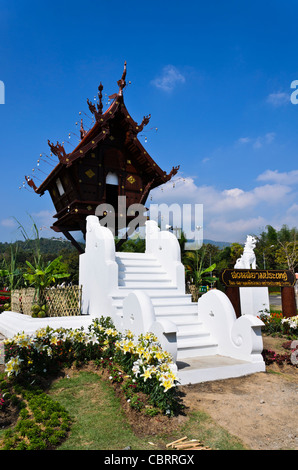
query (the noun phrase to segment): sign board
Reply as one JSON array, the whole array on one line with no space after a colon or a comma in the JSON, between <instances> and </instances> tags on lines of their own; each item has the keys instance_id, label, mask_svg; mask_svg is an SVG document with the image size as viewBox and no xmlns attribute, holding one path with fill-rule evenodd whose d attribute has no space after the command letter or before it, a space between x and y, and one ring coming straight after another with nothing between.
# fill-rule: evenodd
<instances>
[{"instance_id":1,"label":"sign board","mask_svg":"<svg viewBox=\"0 0 298 470\"><path fill-rule=\"evenodd\" d=\"M199 292L202 293L206 293L207 291L207 286L200 286L199 288Z\"/></svg>"},{"instance_id":2,"label":"sign board","mask_svg":"<svg viewBox=\"0 0 298 470\"><path fill-rule=\"evenodd\" d=\"M271 286L280 287L294 287L296 280L295 275L291 271L283 270L268 270L246 269L224 269L221 273L221 281L225 286L230 287L267 287Z\"/></svg>"}]
</instances>

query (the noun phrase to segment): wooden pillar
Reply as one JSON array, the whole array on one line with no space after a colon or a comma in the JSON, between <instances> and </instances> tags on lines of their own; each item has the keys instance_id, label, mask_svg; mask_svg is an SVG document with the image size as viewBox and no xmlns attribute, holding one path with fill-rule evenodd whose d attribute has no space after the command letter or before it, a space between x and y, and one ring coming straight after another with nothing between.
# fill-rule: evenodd
<instances>
[{"instance_id":1,"label":"wooden pillar","mask_svg":"<svg viewBox=\"0 0 298 470\"><path fill-rule=\"evenodd\" d=\"M241 309L240 296L240 292L239 287L227 287L225 292L227 296L231 302L235 311L237 319L238 318L241 316Z\"/></svg>"},{"instance_id":2,"label":"wooden pillar","mask_svg":"<svg viewBox=\"0 0 298 470\"><path fill-rule=\"evenodd\" d=\"M295 316L297 315L297 311L296 300L295 291L294 287L281 287L281 292L282 312L283 316L287 318L290 317Z\"/></svg>"},{"instance_id":3,"label":"wooden pillar","mask_svg":"<svg viewBox=\"0 0 298 470\"><path fill-rule=\"evenodd\" d=\"M72 236L68 231L62 231L62 232L67 239L71 242L74 247L78 250L79 254L83 254L85 252L83 248L81 246Z\"/></svg>"}]
</instances>

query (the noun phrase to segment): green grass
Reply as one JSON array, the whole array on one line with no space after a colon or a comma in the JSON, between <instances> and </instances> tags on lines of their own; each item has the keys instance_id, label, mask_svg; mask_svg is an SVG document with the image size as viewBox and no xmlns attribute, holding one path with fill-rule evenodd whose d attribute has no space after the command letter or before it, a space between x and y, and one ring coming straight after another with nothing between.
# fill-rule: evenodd
<instances>
[{"instance_id":1,"label":"green grass","mask_svg":"<svg viewBox=\"0 0 298 470\"><path fill-rule=\"evenodd\" d=\"M71 378L64 378L55 383L52 387L50 392L51 396L61 403L68 411L73 419L73 423L70 438L58 448L62 450L120 450L129 445L134 449L139 449L141 450L151 448L147 441L144 442L135 436L121 408L119 400L115 395L111 386L107 383L97 374L83 371Z\"/></svg>"},{"instance_id":2,"label":"green grass","mask_svg":"<svg viewBox=\"0 0 298 470\"><path fill-rule=\"evenodd\" d=\"M199 439L204 445L217 450L246 450L246 448L239 438L230 434L223 428L218 425L209 415L202 411L196 411L190 415L190 419L180 435L185 434L191 439Z\"/></svg>"},{"instance_id":3,"label":"green grass","mask_svg":"<svg viewBox=\"0 0 298 470\"><path fill-rule=\"evenodd\" d=\"M105 382L97 373L82 371L70 378L63 378L54 383L50 391L50 395L64 406L73 419L73 423L70 436L59 448L59 450L120 450L128 446L133 450L164 450L167 443L186 435L191 439L198 439L205 445L213 449L226 450L240 450L245 448L239 440L220 427L206 414L202 412L196 412L191 414L186 424L172 434L166 432L162 435L149 436L141 438L136 436L128 422L119 401L109 383Z\"/></svg>"}]
</instances>

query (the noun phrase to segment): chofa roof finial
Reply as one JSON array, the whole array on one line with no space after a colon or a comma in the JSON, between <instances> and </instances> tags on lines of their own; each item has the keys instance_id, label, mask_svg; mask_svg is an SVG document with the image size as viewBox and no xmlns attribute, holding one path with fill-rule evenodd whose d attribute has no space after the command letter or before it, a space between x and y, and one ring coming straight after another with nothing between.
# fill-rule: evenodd
<instances>
[{"instance_id":1,"label":"chofa roof finial","mask_svg":"<svg viewBox=\"0 0 298 470\"><path fill-rule=\"evenodd\" d=\"M122 95L123 93L123 89L125 88L126 84L125 77L126 79L127 68L127 64L125 60L124 65L124 70L121 78L117 83L119 87L119 93L117 94Z\"/></svg>"}]
</instances>

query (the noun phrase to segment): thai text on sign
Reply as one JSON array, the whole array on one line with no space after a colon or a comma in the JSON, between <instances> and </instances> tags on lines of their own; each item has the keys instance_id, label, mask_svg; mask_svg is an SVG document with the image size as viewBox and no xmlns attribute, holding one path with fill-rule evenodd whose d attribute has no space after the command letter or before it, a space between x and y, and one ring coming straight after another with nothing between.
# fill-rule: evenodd
<instances>
[{"instance_id":1,"label":"thai text on sign","mask_svg":"<svg viewBox=\"0 0 298 470\"><path fill-rule=\"evenodd\" d=\"M271 286L282 287L293 287L296 281L294 274L290 271L282 270L261 270L239 269L224 269L221 274L221 280L224 285L228 287L267 287Z\"/></svg>"}]
</instances>

